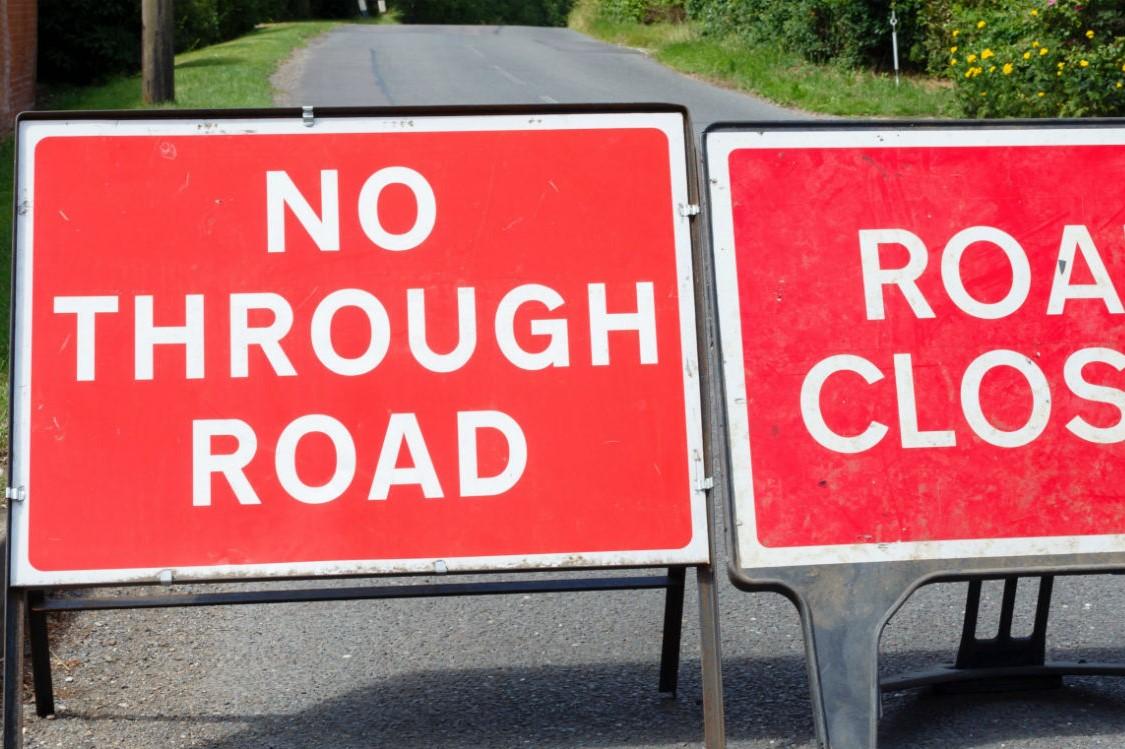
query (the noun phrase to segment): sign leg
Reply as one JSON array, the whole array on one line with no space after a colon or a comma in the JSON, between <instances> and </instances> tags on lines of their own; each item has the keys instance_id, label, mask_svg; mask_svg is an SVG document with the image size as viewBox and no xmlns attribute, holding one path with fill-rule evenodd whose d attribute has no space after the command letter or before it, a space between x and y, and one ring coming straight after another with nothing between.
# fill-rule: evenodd
<instances>
[{"instance_id":1,"label":"sign leg","mask_svg":"<svg viewBox=\"0 0 1125 749\"><path fill-rule=\"evenodd\" d=\"M884 625L910 588L909 583L890 574L880 574L877 564L866 570L858 567L823 570L811 576L798 599L804 629L815 722L823 749L875 749L880 708L880 691L878 679L878 642Z\"/></svg>"},{"instance_id":2,"label":"sign leg","mask_svg":"<svg viewBox=\"0 0 1125 749\"><path fill-rule=\"evenodd\" d=\"M701 639L701 658L705 745L706 749L726 749L723 686L721 668L721 647L717 593L712 565L701 565L696 568L699 596Z\"/></svg>"},{"instance_id":3,"label":"sign leg","mask_svg":"<svg viewBox=\"0 0 1125 749\"><path fill-rule=\"evenodd\" d=\"M669 582L666 592L664 615L662 649L659 682L659 692L674 697L677 691L682 632L683 610L686 567L672 567L668 569Z\"/></svg>"},{"instance_id":4,"label":"sign leg","mask_svg":"<svg viewBox=\"0 0 1125 749\"><path fill-rule=\"evenodd\" d=\"M21 699L24 656L24 624L26 605L26 593L21 589L13 588L5 583L4 638L3 699L3 749L20 749L22 745L22 708Z\"/></svg>"},{"instance_id":5,"label":"sign leg","mask_svg":"<svg viewBox=\"0 0 1125 749\"><path fill-rule=\"evenodd\" d=\"M36 610L38 604L42 602L44 595L42 591L31 591L27 596L28 610L28 633L30 648L33 684L37 714L41 719L55 714L47 616L45 612Z\"/></svg>"}]
</instances>

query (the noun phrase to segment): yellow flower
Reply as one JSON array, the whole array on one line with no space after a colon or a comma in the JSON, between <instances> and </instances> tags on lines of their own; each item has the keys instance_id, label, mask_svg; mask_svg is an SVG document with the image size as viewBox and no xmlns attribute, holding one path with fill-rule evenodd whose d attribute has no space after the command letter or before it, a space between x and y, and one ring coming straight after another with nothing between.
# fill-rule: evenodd
<instances>
[{"instance_id":1,"label":"yellow flower","mask_svg":"<svg viewBox=\"0 0 1125 749\"><path fill-rule=\"evenodd\" d=\"M1079 63L1082 68L1085 68L1089 66L1088 60L1082 59Z\"/></svg>"},{"instance_id":2,"label":"yellow flower","mask_svg":"<svg viewBox=\"0 0 1125 749\"><path fill-rule=\"evenodd\" d=\"M968 63L972 63L976 61L977 59L977 55L975 54L969 54L966 59Z\"/></svg>"},{"instance_id":3,"label":"yellow flower","mask_svg":"<svg viewBox=\"0 0 1125 749\"><path fill-rule=\"evenodd\" d=\"M995 55L994 54L991 49L985 48L987 49L983 50L980 56L981 60L986 60Z\"/></svg>"},{"instance_id":4,"label":"yellow flower","mask_svg":"<svg viewBox=\"0 0 1125 749\"><path fill-rule=\"evenodd\" d=\"M1084 33L1088 39L1093 39L1096 33L1092 30L1088 30Z\"/></svg>"},{"instance_id":5,"label":"yellow flower","mask_svg":"<svg viewBox=\"0 0 1125 749\"><path fill-rule=\"evenodd\" d=\"M985 20L979 20L977 24L977 28L980 29L984 28L987 25Z\"/></svg>"},{"instance_id":6,"label":"yellow flower","mask_svg":"<svg viewBox=\"0 0 1125 749\"><path fill-rule=\"evenodd\" d=\"M1003 75L1010 75L1013 71L1013 65L1010 63L1005 63L1002 69Z\"/></svg>"},{"instance_id":7,"label":"yellow flower","mask_svg":"<svg viewBox=\"0 0 1125 749\"><path fill-rule=\"evenodd\" d=\"M955 58L951 58L950 61L950 66L955 66L958 64L958 60Z\"/></svg>"},{"instance_id":8,"label":"yellow flower","mask_svg":"<svg viewBox=\"0 0 1125 749\"><path fill-rule=\"evenodd\" d=\"M1119 80L1116 84L1116 88L1120 89L1121 88L1123 87L1123 83L1120 81Z\"/></svg>"},{"instance_id":9,"label":"yellow flower","mask_svg":"<svg viewBox=\"0 0 1125 749\"><path fill-rule=\"evenodd\" d=\"M988 73L992 73L997 69L995 65L993 65L988 68Z\"/></svg>"},{"instance_id":10,"label":"yellow flower","mask_svg":"<svg viewBox=\"0 0 1125 749\"><path fill-rule=\"evenodd\" d=\"M1048 54L1049 53L1049 49L1045 47L1041 47L1039 51L1040 56L1043 56Z\"/></svg>"},{"instance_id":11,"label":"yellow flower","mask_svg":"<svg viewBox=\"0 0 1125 749\"><path fill-rule=\"evenodd\" d=\"M1030 15L1034 17L1039 15L1039 13L1038 9L1031 9L1029 13L1030 13Z\"/></svg>"},{"instance_id":12,"label":"yellow flower","mask_svg":"<svg viewBox=\"0 0 1125 749\"><path fill-rule=\"evenodd\" d=\"M1125 65L1122 65L1122 71L1125 72Z\"/></svg>"},{"instance_id":13,"label":"yellow flower","mask_svg":"<svg viewBox=\"0 0 1125 749\"><path fill-rule=\"evenodd\" d=\"M1026 60L1030 59L1031 55L1031 53L1026 51L1023 55L1023 59Z\"/></svg>"},{"instance_id":14,"label":"yellow flower","mask_svg":"<svg viewBox=\"0 0 1125 749\"><path fill-rule=\"evenodd\" d=\"M984 97L987 96L987 92L982 92L981 91L980 96Z\"/></svg>"},{"instance_id":15,"label":"yellow flower","mask_svg":"<svg viewBox=\"0 0 1125 749\"><path fill-rule=\"evenodd\" d=\"M1033 41L1031 46L1034 48L1038 48L1040 46L1038 41Z\"/></svg>"},{"instance_id":16,"label":"yellow flower","mask_svg":"<svg viewBox=\"0 0 1125 749\"><path fill-rule=\"evenodd\" d=\"M950 53L956 53L958 50L958 46L952 46L950 49Z\"/></svg>"},{"instance_id":17,"label":"yellow flower","mask_svg":"<svg viewBox=\"0 0 1125 749\"><path fill-rule=\"evenodd\" d=\"M1038 98L1039 97L1043 97L1045 96L1045 92L1041 91L1037 93Z\"/></svg>"},{"instance_id":18,"label":"yellow flower","mask_svg":"<svg viewBox=\"0 0 1125 749\"><path fill-rule=\"evenodd\" d=\"M971 78L973 73L973 68L969 67L964 75L965 78Z\"/></svg>"},{"instance_id":19,"label":"yellow flower","mask_svg":"<svg viewBox=\"0 0 1125 749\"><path fill-rule=\"evenodd\" d=\"M1057 65L1057 69L1061 70L1065 68L1065 63L1060 61Z\"/></svg>"}]
</instances>

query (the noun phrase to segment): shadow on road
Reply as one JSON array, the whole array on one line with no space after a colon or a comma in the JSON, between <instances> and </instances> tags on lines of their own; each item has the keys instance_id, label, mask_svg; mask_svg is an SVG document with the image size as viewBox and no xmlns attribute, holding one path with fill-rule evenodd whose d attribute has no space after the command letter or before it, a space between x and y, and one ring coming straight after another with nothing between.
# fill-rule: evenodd
<instances>
[{"instance_id":1,"label":"shadow on road","mask_svg":"<svg viewBox=\"0 0 1125 749\"><path fill-rule=\"evenodd\" d=\"M655 690L656 665L635 663L417 672L395 676L303 710L282 714L233 713L217 715L82 714L80 709L59 720L116 720L124 723L169 722L242 724L232 735L203 744L204 749L243 749L250 747L286 749L394 747L398 749L485 749L527 746L551 749L583 746L600 747L699 746L702 742L702 710L699 700L698 661L684 661L679 699L662 699ZM1062 746L1066 737L1117 735L1125 729L1125 680L1074 679L1058 691L942 696L919 690L888 697L880 734L880 749L968 748L1035 737L1058 737ZM725 664L728 739L733 746L808 747L815 743L802 659L794 658L728 660ZM1094 659L1121 659L1125 654L1118 650L1086 654ZM918 652L919 661L940 656Z\"/></svg>"}]
</instances>

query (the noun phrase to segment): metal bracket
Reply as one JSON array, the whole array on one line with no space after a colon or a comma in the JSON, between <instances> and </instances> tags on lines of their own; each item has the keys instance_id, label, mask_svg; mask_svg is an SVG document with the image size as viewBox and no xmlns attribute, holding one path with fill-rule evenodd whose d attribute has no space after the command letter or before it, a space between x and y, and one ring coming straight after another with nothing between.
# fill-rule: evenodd
<instances>
[{"instance_id":1,"label":"metal bracket","mask_svg":"<svg viewBox=\"0 0 1125 749\"><path fill-rule=\"evenodd\" d=\"M5 490L5 499L12 500L19 502L25 501L27 497L26 486L20 486L18 487L7 487Z\"/></svg>"},{"instance_id":2,"label":"metal bracket","mask_svg":"<svg viewBox=\"0 0 1125 749\"><path fill-rule=\"evenodd\" d=\"M315 121L314 110L312 106L302 106L302 122L305 127L314 127Z\"/></svg>"},{"instance_id":3,"label":"metal bracket","mask_svg":"<svg viewBox=\"0 0 1125 749\"><path fill-rule=\"evenodd\" d=\"M699 204L679 204L679 214L683 217L693 217L699 215L701 211Z\"/></svg>"},{"instance_id":4,"label":"metal bracket","mask_svg":"<svg viewBox=\"0 0 1125 749\"><path fill-rule=\"evenodd\" d=\"M714 481L712 477L704 477L701 482L700 486L702 490L706 491L710 490L714 488Z\"/></svg>"}]
</instances>

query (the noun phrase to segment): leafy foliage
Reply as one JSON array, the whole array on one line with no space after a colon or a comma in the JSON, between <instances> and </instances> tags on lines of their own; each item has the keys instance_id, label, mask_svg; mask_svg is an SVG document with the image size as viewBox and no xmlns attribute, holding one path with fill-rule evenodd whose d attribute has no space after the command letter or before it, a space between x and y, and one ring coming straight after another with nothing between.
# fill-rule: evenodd
<instances>
[{"instance_id":1,"label":"leafy foliage","mask_svg":"<svg viewBox=\"0 0 1125 749\"><path fill-rule=\"evenodd\" d=\"M602 0L598 9L599 16L609 21L643 23L648 24L661 22L678 21L684 20L687 11L683 0Z\"/></svg>"},{"instance_id":2,"label":"leafy foliage","mask_svg":"<svg viewBox=\"0 0 1125 749\"><path fill-rule=\"evenodd\" d=\"M901 66L921 69L926 66L925 19L928 5L939 4L940 0L754 0L684 0L688 17L701 23L705 32L717 35L739 35L755 42L770 41L813 62L833 62L849 67L861 66L885 69L892 67L891 18L892 5L896 16Z\"/></svg>"}]
</instances>

